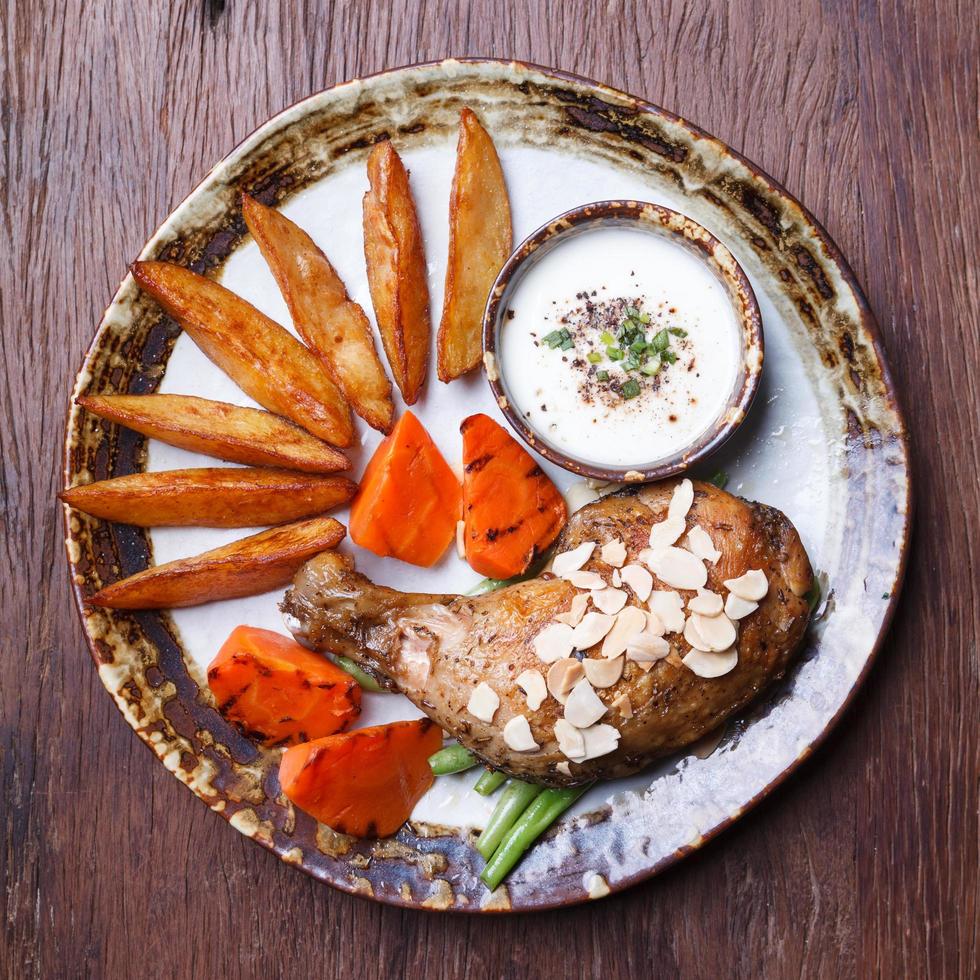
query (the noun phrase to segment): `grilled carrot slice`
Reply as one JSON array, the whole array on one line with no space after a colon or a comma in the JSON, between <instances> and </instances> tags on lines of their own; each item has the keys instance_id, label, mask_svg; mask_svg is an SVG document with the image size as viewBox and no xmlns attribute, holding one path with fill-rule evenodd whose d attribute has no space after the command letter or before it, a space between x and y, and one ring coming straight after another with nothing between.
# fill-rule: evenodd
<instances>
[{"instance_id":1,"label":"grilled carrot slice","mask_svg":"<svg viewBox=\"0 0 980 980\"><path fill-rule=\"evenodd\" d=\"M461 506L460 485L455 475L422 425L411 412L406 411L396 425L391 435L382 441L364 472L358 493L351 507L350 526L352 539L361 546L381 556L391 556L422 567L429 567L440 558L453 538Z\"/></svg>"},{"instance_id":2,"label":"grilled carrot slice","mask_svg":"<svg viewBox=\"0 0 980 980\"><path fill-rule=\"evenodd\" d=\"M490 578L505 579L521 574L550 546L567 521L567 508L563 497L535 460L501 426L484 414L476 414L462 422L464 475L463 488L464 541L467 561L475 571Z\"/></svg>"},{"instance_id":3,"label":"grilled carrot slice","mask_svg":"<svg viewBox=\"0 0 980 980\"><path fill-rule=\"evenodd\" d=\"M281 326L237 295L216 282L180 266L162 261L135 262L131 270L137 282L180 324L206 356L263 407L291 419L317 437L341 447L350 445L354 435L349 409L340 392L321 367L317 357Z\"/></svg>"},{"instance_id":4,"label":"grilled carrot slice","mask_svg":"<svg viewBox=\"0 0 980 980\"><path fill-rule=\"evenodd\" d=\"M442 746L442 731L429 718L415 721L391 723L319 739L287 749L280 763L279 778L283 792L295 805L338 832L361 837L383 837L393 835L409 817L415 804L432 784L434 777L427 759Z\"/></svg>"},{"instance_id":5,"label":"grilled carrot slice","mask_svg":"<svg viewBox=\"0 0 980 980\"><path fill-rule=\"evenodd\" d=\"M391 386L375 348L371 325L360 305L350 299L344 284L322 251L305 231L274 208L267 207L248 195L243 195L243 216L277 282L289 309L295 328L308 346L318 357L327 373L356 412L374 428L384 432L390 431L394 412Z\"/></svg>"},{"instance_id":6,"label":"grilled carrot slice","mask_svg":"<svg viewBox=\"0 0 980 980\"><path fill-rule=\"evenodd\" d=\"M268 745L292 745L344 731L360 715L361 691L355 679L323 657L307 650L290 638L268 630L247 626L240 626L234 629L208 668L208 683L220 713L249 737Z\"/></svg>"},{"instance_id":7,"label":"grilled carrot slice","mask_svg":"<svg viewBox=\"0 0 980 980\"><path fill-rule=\"evenodd\" d=\"M272 466L318 473L331 473L349 468L349 461L341 451L316 438L291 422L269 412L191 396L162 394L141 395L95 395L78 397L77 403L94 414L171 445L220 459L256 466Z\"/></svg>"},{"instance_id":8,"label":"grilled carrot slice","mask_svg":"<svg viewBox=\"0 0 980 980\"><path fill-rule=\"evenodd\" d=\"M315 518L310 520L273 528L191 558L177 560L149 568L105 587L88 600L92 605L112 608L141 609L193 606L211 601L260 594L286 585L302 564L316 554L336 547L346 534L343 525L331 518Z\"/></svg>"}]
</instances>

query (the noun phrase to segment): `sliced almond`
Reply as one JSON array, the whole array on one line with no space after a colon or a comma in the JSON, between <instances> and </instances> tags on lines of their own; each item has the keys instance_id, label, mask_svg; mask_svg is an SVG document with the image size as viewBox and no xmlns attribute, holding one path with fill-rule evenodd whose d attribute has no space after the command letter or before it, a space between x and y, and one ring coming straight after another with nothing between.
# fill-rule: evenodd
<instances>
[{"instance_id":1,"label":"sliced almond","mask_svg":"<svg viewBox=\"0 0 980 980\"><path fill-rule=\"evenodd\" d=\"M642 664L651 664L667 657L671 649L669 644L662 636L656 636L644 631L627 646L626 657L631 661Z\"/></svg>"},{"instance_id":2,"label":"sliced almond","mask_svg":"<svg viewBox=\"0 0 980 980\"><path fill-rule=\"evenodd\" d=\"M707 617L694 612L691 617L697 632L709 645L710 651L721 652L727 649L735 643L737 635L737 630L733 622L723 613L719 615Z\"/></svg>"},{"instance_id":3,"label":"sliced almond","mask_svg":"<svg viewBox=\"0 0 980 980\"><path fill-rule=\"evenodd\" d=\"M565 719L578 728L583 729L589 727L600 719L606 712L607 708L598 696L587 678L582 678L573 688L565 704L564 715Z\"/></svg>"},{"instance_id":4,"label":"sliced almond","mask_svg":"<svg viewBox=\"0 0 980 980\"><path fill-rule=\"evenodd\" d=\"M611 578L611 583L614 588L619 588L622 584L621 574L619 568L614 568Z\"/></svg>"},{"instance_id":5,"label":"sliced almond","mask_svg":"<svg viewBox=\"0 0 980 980\"><path fill-rule=\"evenodd\" d=\"M523 715L516 715L505 724L503 730L503 738L508 747L515 751L524 752L534 751L540 747L534 740L527 718Z\"/></svg>"},{"instance_id":6,"label":"sliced almond","mask_svg":"<svg viewBox=\"0 0 980 980\"><path fill-rule=\"evenodd\" d=\"M552 562L552 571L557 577L562 578L566 577L568 573L582 568L591 556L596 546L596 542L585 542L574 549L557 555Z\"/></svg>"},{"instance_id":7,"label":"sliced almond","mask_svg":"<svg viewBox=\"0 0 980 980\"><path fill-rule=\"evenodd\" d=\"M648 566L661 581L675 589L687 589L692 590L701 588L707 583L707 571L703 562L691 553L681 548L669 547L658 550L654 549L649 557Z\"/></svg>"},{"instance_id":8,"label":"sliced almond","mask_svg":"<svg viewBox=\"0 0 980 980\"><path fill-rule=\"evenodd\" d=\"M556 616L556 621L575 627L579 624L585 612L589 602L589 595L581 593L576 593L573 598L569 610Z\"/></svg>"},{"instance_id":9,"label":"sliced almond","mask_svg":"<svg viewBox=\"0 0 980 980\"><path fill-rule=\"evenodd\" d=\"M607 614L595 612L588 612L573 631L571 641L574 649L581 650L587 650L604 638L614 626L615 617Z\"/></svg>"},{"instance_id":10,"label":"sliced almond","mask_svg":"<svg viewBox=\"0 0 980 980\"><path fill-rule=\"evenodd\" d=\"M758 607L758 602L750 601L741 598L734 593L730 593L725 601L724 609L725 613L731 620L736 621L740 620L755 611Z\"/></svg>"},{"instance_id":11,"label":"sliced almond","mask_svg":"<svg viewBox=\"0 0 980 980\"><path fill-rule=\"evenodd\" d=\"M533 640L533 646L538 657L545 663L551 663L569 655L574 648L572 627L564 623L553 623L543 629Z\"/></svg>"},{"instance_id":12,"label":"sliced almond","mask_svg":"<svg viewBox=\"0 0 980 980\"><path fill-rule=\"evenodd\" d=\"M616 657L625 652L628 646L647 626L647 618L645 612L636 606L628 606L617 614L615 624L605 637L601 650L602 656L608 658Z\"/></svg>"},{"instance_id":13,"label":"sliced almond","mask_svg":"<svg viewBox=\"0 0 980 980\"><path fill-rule=\"evenodd\" d=\"M612 703L611 708L617 710L622 717L627 720L633 717L633 710L631 701L628 694L624 692L617 697Z\"/></svg>"},{"instance_id":14,"label":"sliced almond","mask_svg":"<svg viewBox=\"0 0 980 980\"><path fill-rule=\"evenodd\" d=\"M487 723L491 723L500 703L499 695L485 682L480 682L470 696L467 706L468 712L478 719Z\"/></svg>"},{"instance_id":15,"label":"sliced almond","mask_svg":"<svg viewBox=\"0 0 980 980\"><path fill-rule=\"evenodd\" d=\"M547 689L544 678L539 670L529 669L524 671L516 678L515 683L525 694L528 707L531 711L536 711L547 697Z\"/></svg>"},{"instance_id":16,"label":"sliced almond","mask_svg":"<svg viewBox=\"0 0 980 980\"><path fill-rule=\"evenodd\" d=\"M624 590L608 587L603 589L592 591L591 596L592 603L600 612L610 615L614 615L620 611L626 603L628 596Z\"/></svg>"},{"instance_id":17,"label":"sliced almond","mask_svg":"<svg viewBox=\"0 0 980 980\"><path fill-rule=\"evenodd\" d=\"M586 677L594 688L602 689L611 687L619 681L623 673L624 665L624 657L620 656L610 659L587 659L582 662Z\"/></svg>"},{"instance_id":18,"label":"sliced almond","mask_svg":"<svg viewBox=\"0 0 980 980\"><path fill-rule=\"evenodd\" d=\"M721 557L721 552L716 549L710 536L701 526L696 525L691 528L686 537L687 548L697 557L702 560L714 563Z\"/></svg>"},{"instance_id":19,"label":"sliced almond","mask_svg":"<svg viewBox=\"0 0 980 980\"><path fill-rule=\"evenodd\" d=\"M647 623L644 632L660 637L664 636L667 631L666 626L660 616L656 613L649 610L646 614Z\"/></svg>"},{"instance_id":20,"label":"sliced almond","mask_svg":"<svg viewBox=\"0 0 980 980\"><path fill-rule=\"evenodd\" d=\"M683 521L686 517L693 503L694 495L693 485L690 479L684 479L674 489L668 509L668 519L679 519Z\"/></svg>"},{"instance_id":21,"label":"sliced almond","mask_svg":"<svg viewBox=\"0 0 980 980\"><path fill-rule=\"evenodd\" d=\"M563 577L577 588L589 590L596 590L604 588L606 583L598 573L582 570L570 572Z\"/></svg>"},{"instance_id":22,"label":"sliced almond","mask_svg":"<svg viewBox=\"0 0 980 980\"><path fill-rule=\"evenodd\" d=\"M694 613L686 621L683 634L684 638L692 648L706 652L711 652L711 645L699 633Z\"/></svg>"},{"instance_id":23,"label":"sliced almond","mask_svg":"<svg viewBox=\"0 0 980 980\"><path fill-rule=\"evenodd\" d=\"M456 553L459 558L465 560L465 522L459 519L456 526Z\"/></svg>"},{"instance_id":24,"label":"sliced almond","mask_svg":"<svg viewBox=\"0 0 980 980\"><path fill-rule=\"evenodd\" d=\"M651 593L648 602L648 608L661 619L667 632L676 633L683 631L685 623L685 618L683 610L683 600L678 592L666 590L656 590Z\"/></svg>"},{"instance_id":25,"label":"sliced almond","mask_svg":"<svg viewBox=\"0 0 980 980\"><path fill-rule=\"evenodd\" d=\"M547 687L553 697L563 705L566 703L568 696L575 684L585 676L581 662L573 658L565 658L554 663L548 671L547 680Z\"/></svg>"},{"instance_id":26,"label":"sliced almond","mask_svg":"<svg viewBox=\"0 0 980 980\"><path fill-rule=\"evenodd\" d=\"M587 504L597 500L601 497L598 492L589 486L587 482L583 480L570 485L564 494L569 513L574 513Z\"/></svg>"},{"instance_id":27,"label":"sliced almond","mask_svg":"<svg viewBox=\"0 0 980 980\"><path fill-rule=\"evenodd\" d=\"M715 678L728 673L736 666L738 659L736 650L733 648L722 652L706 652L698 650L692 650L682 658L682 663L700 677L705 678Z\"/></svg>"},{"instance_id":28,"label":"sliced almond","mask_svg":"<svg viewBox=\"0 0 980 980\"><path fill-rule=\"evenodd\" d=\"M649 537L650 548L656 550L672 546L684 532L686 524L683 518L672 518L668 517L665 521L652 525Z\"/></svg>"},{"instance_id":29,"label":"sliced almond","mask_svg":"<svg viewBox=\"0 0 980 980\"><path fill-rule=\"evenodd\" d=\"M560 750L565 756L573 761L584 761L586 753L584 737L579 729L563 718L557 720L554 726L554 733Z\"/></svg>"},{"instance_id":30,"label":"sliced almond","mask_svg":"<svg viewBox=\"0 0 980 980\"><path fill-rule=\"evenodd\" d=\"M615 751L618 746L621 735L617 728L607 724L595 724L582 731L585 745L585 760L597 758Z\"/></svg>"},{"instance_id":31,"label":"sliced almond","mask_svg":"<svg viewBox=\"0 0 980 980\"><path fill-rule=\"evenodd\" d=\"M612 539L602 546L600 554L602 561L616 568L621 567L625 562L627 551L623 542L618 539Z\"/></svg>"},{"instance_id":32,"label":"sliced almond","mask_svg":"<svg viewBox=\"0 0 980 980\"><path fill-rule=\"evenodd\" d=\"M646 602L652 589L653 580L649 570L638 564L631 564L624 567L622 571L622 581L630 587L640 602Z\"/></svg>"},{"instance_id":33,"label":"sliced almond","mask_svg":"<svg viewBox=\"0 0 980 980\"><path fill-rule=\"evenodd\" d=\"M562 774L568 777L571 777L571 771L568 762L563 761L556 764L555 769ZM583 752L584 750L584 739L583 741Z\"/></svg>"},{"instance_id":34,"label":"sliced almond","mask_svg":"<svg viewBox=\"0 0 980 980\"><path fill-rule=\"evenodd\" d=\"M749 571L737 578L725 580L724 585L730 592L747 601L758 601L764 598L768 591L768 579L763 571L756 569Z\"/></svg>"},{"instance_id":35,"label":"sliced almond","mask_svg":"<svg viewBox=\"0 0 980 980\"><path fill-rule=\"evenodd\" d=\"M697 594L688 601L687 608L691 611L709 617L718 615L722 613L724 606L724 601L720 595L710 590L699 590Z\"/></svg>"}]
</instances>

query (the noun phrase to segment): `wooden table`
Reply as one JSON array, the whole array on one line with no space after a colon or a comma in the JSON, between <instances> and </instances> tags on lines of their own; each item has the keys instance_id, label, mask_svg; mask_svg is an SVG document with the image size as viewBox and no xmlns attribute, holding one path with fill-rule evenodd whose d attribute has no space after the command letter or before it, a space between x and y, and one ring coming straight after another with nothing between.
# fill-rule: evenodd
<instances>
[{"instance_id":1,"label":"wooden table","mask_svg":"<svg viewBox=\"0 0 980 980\"><path fill-rule=\"evenodd\" d=\"M604 2L261 3L238 0L59 3L7 0L2 9L0 318L2 333L3 656L0 672L0 886L0 974L4 977L391 976L971 977L980 970L978 881L980 701L976 636L980 625L980 323L976 7L960 0L783 3L779 0ZM255 847L191 797L137 741L97 681L70 601L58 506L63 418L69 384L116 282L149 233L224 153L268 116L301 97L349 77L452 53L510 57L566 68L635 92L700 124L757 162L807 204L847 254L879 318L910 423L915 457L917 527L902 607L867 686L829 743L768 802L705 850L655 881L587 908L527 917L467 918L402 912L332 892Z\"/></svg>"}]
</instances>

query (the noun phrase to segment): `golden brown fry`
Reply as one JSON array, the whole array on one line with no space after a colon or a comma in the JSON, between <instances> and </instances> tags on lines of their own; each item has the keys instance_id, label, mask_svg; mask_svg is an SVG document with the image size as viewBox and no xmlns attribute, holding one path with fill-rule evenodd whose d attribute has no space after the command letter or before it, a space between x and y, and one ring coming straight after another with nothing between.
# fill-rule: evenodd
<instances>
[{"instance_id":1,"label":"golden brown fry","mask_svg":"<svg viewBox=\"0 0 980 980\"><path fill-rule=\"evenodd\" d=\"M391 385L376 351L370 322L360 306L350 299L344 284L324 254L308 234L278 211L264 205L247 195L243 195L242 206L244 218L276 280L289 309L296 330L321 362L326 371L355 411L374 428L386 433L391 429L394 411Z\"/></svg>"},{"instance_id":2,"label":"golden brown fry","mask_svg":"<svg viewBox=\"0 0 980 980\"><path fill-rule=\"evenodd\" d=\"M363 225L365 258L370 289L377 322L390 367L406 404L412 406L418 399L426 377L431 338L427 270L420 228L406 170L398 154L387 140L372 148L367 165L370 188L363 198Z\"/></svg>"},{"instance_id":3,"label":"golden brown fry","mask_svg":"<svg viewBox=\"0 0 980 980\"><path fill-rule=\"evenodd\" d=\"M288 418L335 446L349 446L354 436L349 409L338 389L324 372L317 358L284 328L226 288L183 267L163 262L134 262L132 269L135 280L171 314L211 361L224 371L240 388L266 408Z\"/></svg>"},{"instance_id":4,"label":"golden brown fry","mask_svg":"<svg viewBox=\"0 0 980 980\"><path fill-rule=\"evenodd\" d=\"M264 465L317 473L332 473L350 468L349 460L341 451L319 440L294 424L269 412L191 396L156 394L142 395L106 395L78 396L77 403L94 414L171 445L224 460L252 465Z\"/></svg>"},{"instance_id":5,"label":"golden brown fry","mask_svg":"<svg viewBox=\"0 0 980 980\"><path fill-rule=\"evenodd\" d=\"M250 527L258 525L273 525L321 514L352 499L357 489L356 483L343 477L317 476L282 470L247 468L197 468L167 471L138 473L75 487L62 492L59 497L73 508L103 519L145 527L166 526Z\"/></svg>"},{"instance_id":6,"label":"golden brown fry","mask_svg":"<svg viewBox=\"0 0 980 980\"><path fill-rule=\"evenodd\" d=\"M512 236L510 206L502 170L494 144L471 109L465 107L461 113L456 165L450 198L450 232L443 312L437 339L437 367L440 381L448 382L473 369L480 363L482 352L482 316L493 282L512 249Z\"/></svg>"},{"instance_id":7,"label":"golden brown fry","mask_svg":"<svg viewBox=\"0 0 980 980\"><path fill-rule=\"evenodd\" d=\"M286 585L301 565L314 555L337 546L347 533L344 526L332 518L320 517L267 530L194 557L170 562L149 568L105 587L89 600L92 605L111 608L132 609L170 608L197 605L212 601L260 594Z\"/></svg>"}]
</instances>

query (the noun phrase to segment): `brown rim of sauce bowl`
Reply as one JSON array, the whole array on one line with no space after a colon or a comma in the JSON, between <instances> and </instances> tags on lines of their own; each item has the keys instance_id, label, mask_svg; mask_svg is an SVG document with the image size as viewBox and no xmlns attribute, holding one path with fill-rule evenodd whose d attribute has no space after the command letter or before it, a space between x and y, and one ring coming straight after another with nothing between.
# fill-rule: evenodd
<instances>
[{"instance_id":1,"label":"brown rim of sauce bowl","mask_svg":"<svg viewBox=\"0 0 980 980\"><path fill-rule=\"evenodd\" d=\"M652 203L628 200L612 200L590 203L563 213L532 233L505 262L490 292L483 320L484 369L497 402L509 422L528 445L550 461L573 473L610 482L645 482L662 479L683 471L724 445L744 419L759 387L764 356L763 328L759 306L747 276L728 248L691 217ZM726 408L696 440L676 453L644 465L616 466L595 463L566 454L528 424L513 404L505 380L505 367L496 356L508 298L527 271L560 243L588 231L610 225L627 226L661 236L692 253L713 272L728 293L740 332L740 367Z\"/></svg>"}]
</instances>

